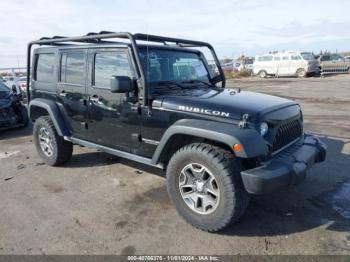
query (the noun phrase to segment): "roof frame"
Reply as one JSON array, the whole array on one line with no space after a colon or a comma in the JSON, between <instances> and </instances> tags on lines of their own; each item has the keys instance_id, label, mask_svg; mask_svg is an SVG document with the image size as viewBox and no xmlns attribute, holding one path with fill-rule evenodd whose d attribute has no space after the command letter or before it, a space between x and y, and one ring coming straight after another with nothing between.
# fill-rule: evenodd
<instances>
[{"instance_id":1,"label":"roof frame","mask_svg":"<svg viewBox=\"0 0 350 262\"><path fill-rule=\"evenodd\" d=\"M219 76L214 77L212 80L213 83L222 82L222 87L225 88L225 78L218 58L213 48L209 43L198 41L175 38L137 33L138 34L133 34L126 32L120 32L102 31L98 33L92 32L82 36L70 37L61 36L47 37L42 37L41 39L33 41L28 44L27 51L27 85L29 88L30 80L31 58L31 50L34 45L44 46L42 45L51 46L62 46L78 44L119 44L130 45L137 65L138 83L143 90L143 99L146 100L147 93L145 92L147 85L145 75L140 61L137 41L141 41L161 43L165 45L172 43L180 47L205 47L210 50L216 65L219 71ZM124 39L129 41L130 43L125 42L109 41L112 39ZM27 88L28 102L30 101L30 90Z\"/></svg>"}]
</instances>

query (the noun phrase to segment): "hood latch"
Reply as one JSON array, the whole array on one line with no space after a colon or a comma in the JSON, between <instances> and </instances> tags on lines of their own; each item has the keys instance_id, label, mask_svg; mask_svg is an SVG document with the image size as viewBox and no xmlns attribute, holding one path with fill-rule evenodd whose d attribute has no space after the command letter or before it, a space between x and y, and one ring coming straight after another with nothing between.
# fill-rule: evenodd
<instances>
[{"instance_id":1,"label":"hood latch","mask_svg":"<svg viewBox=\"0 0 350 262\"><path fill-rule=\"evenodd\" d=\"M246 114L243 114L242 119L239 123L238 126L239 124L239 128L247 128L249 125L249 121L250 115L248 113L244 113Z\"/></svg>"}]
</instances>

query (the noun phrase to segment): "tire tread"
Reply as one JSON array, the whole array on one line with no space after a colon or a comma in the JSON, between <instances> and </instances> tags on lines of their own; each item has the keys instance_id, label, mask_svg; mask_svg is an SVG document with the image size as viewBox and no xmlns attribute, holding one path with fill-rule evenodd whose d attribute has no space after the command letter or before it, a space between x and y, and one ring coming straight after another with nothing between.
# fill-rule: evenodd
<instances>
[{"instance_id":1,"label":"tire tread","mask_svg":"<svg viewBox=\"0 0 350 262\"><path fill-rule=\"evenodd\" d=\"M61 165L65 163L69 160L71 159L73 150L73 145L71 142L67 141L61 136L59 136L53 123L52 119L48 116L42 116L36 120L34 127L34 131L35 130L37 129L37 125L45 125L49 128L51 133L53 133L53 139L55 140L55 144L57 148L57 152L56 156L52 159L50 159L47 157L40 154L46 163L52 166L56 166ZM37 150L41 150L39 147Z\"/></svg>"},{"instance_id":2,"label":"tire tread","mask_svg":"<svg viewBox=\"0 0 350 262\"><path fill-rule=\"evenodd\" d=\"M239 220L239 219L244 213L248 205L249 197L243 186L240 175L240 165L239 163L232 153L227 150L220 147L204 143L194 143L183 147L176 152L171 159L168 167L173 168L173 165L176 165L176 159L185 152L196 150L196 151L210 156L211 163L218 166L223 179L223 183L226 189L225 200L230 205L224 220L215 225L209 226L201 225L193 222L189 216L186 216L186 212L181 211L173 200L172 201L178 211L191 225L204 231L213 232L219 231L231 225ZM168 171L167 174L167 179L169 195L171 193L169 185L170 181Z\"/></svg>"}]
</instances>

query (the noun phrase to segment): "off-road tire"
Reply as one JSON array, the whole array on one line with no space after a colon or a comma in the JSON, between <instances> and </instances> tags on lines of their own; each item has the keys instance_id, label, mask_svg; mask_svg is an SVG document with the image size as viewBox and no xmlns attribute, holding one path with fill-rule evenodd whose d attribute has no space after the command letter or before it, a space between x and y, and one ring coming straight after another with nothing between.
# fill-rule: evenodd
<instances>
[{"instance_id":1,"label":"off-road tire","mask_svg":"<svg viewBox=\"0 0 350 262\"><path fill-rule=\"evenodd\" d=\"M267 72L265 70L261 70L260 72L259 70L258 76L261 78L266 78L267 76Z\"/></svg>"},{"instance_id":2,"label":"off-road tire","mask_svg":"<svg viewBox=\"0 0 350 262\"><path fill-rule=\"evenodd\" d=\"M195 143L186 146L178 150L169 161L166 174L167 182L167 188L171 201L179 213L187 222L204 231L213 232L219 231L237 222L244 213L249 203L249 195L245 190L240 175L241 165L231 152L218 147L203 143ZM181 170L187 165L194 162L203 165L214 175L220 190L220 200L218 206L212 213L203 215L195 212L188 207L182 197L179 187L179 182Z\"/></svg>"},{"instance_id":3,"label":"off-road tire","mask_svg":"<svg viewBox=\"0 0 350 262\"><path fill-rule=\"evenodd\" d=\"M29 122L28 112L26 108L27 107L22 106L19 108L20 114L22 127L27 127Z\"/></svg>"},{"instance_id":4,"label":"off-road tire","mask_svg":"<svg viewBox=\"0 0 350 262\"><path fill-rule=\"evenodd\" d=\"M71 158L73 150L73 145L71 142L67 141L61 136L59 136L53 123L49 116L42 116L37 119L34 124L33 133L34 137L34 141L37 151L44 162L48 165L53 166L57 166L65 163ZM53 153L51 157L48 157L43 151L40 145L39 140L39 130L44 126L48 131L52 139Z\"/></svg>"}]
</instances>

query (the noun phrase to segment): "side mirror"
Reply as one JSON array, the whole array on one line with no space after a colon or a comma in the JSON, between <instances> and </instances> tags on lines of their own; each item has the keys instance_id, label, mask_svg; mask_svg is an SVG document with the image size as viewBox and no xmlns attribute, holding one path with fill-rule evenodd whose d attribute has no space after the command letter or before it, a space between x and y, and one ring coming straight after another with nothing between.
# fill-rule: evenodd
<instances>
[{"instance_id":1,"label":"side mirror","mask_svg":"<svg viewBox=\"0 0 350 262\"><path fill-rule=\"evenodd\" d=\"M113 76L113 78L111 80L111 84L110 88L112 93L123 93L130 92L134 90L134 87L133 82L131 78L127 76Z\"/></svg>"},{"instance_id":2,"label":"side mirror","mask_svg":"<svg viewBox=\"0 0 350 262\"><path fill-rule=\"evenodd\" d=\"M16 85L12 85L12 91L13 93L17 93L17 90Z\"/></svg>"}]
</instances>

